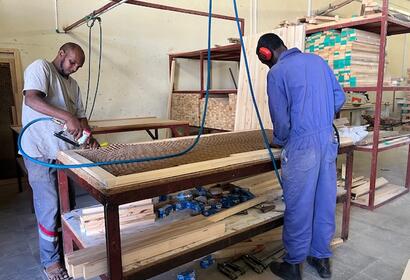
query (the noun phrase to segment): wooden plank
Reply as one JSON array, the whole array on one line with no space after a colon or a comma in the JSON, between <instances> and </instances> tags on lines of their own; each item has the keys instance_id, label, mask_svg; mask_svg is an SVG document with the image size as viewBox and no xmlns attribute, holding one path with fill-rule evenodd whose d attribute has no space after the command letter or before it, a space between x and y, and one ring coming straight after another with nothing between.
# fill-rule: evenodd
<instances>
[{"instance_id":1,"label":"wooden plank","mask_svg":"<svg viewBox=\"0 0 410 280\"><path fill-rule=\"evenodd\" d=\"M149 182L151 183L164 182L168 180L172 180L192 177L195 174L207 174L210 172L215 172L218 170L227 170L232 169L236 166L246 165L250 163L265 162L270 160L270 158L264 150L248 153L244 156L238 156L212 160L182 165L174 167L157 170L149 171L137 174L133 174L117 177L115 185L107 186L107 190L114 192L118 192L120 187L123 192L126 186L133 184L141 184ZM279 153L274 155L278 158ZM172 177L168 176L173 173Z\"/></svg>"},{"instance_id":2,"label":"wooden plank","mask_svg":"<svg viewBox=\"0 0 410 280\"><path fill-rule=\"evenodd\" d=\"M402 280L410 280L410 260L409 260L406 267L401 279Z\"/></svg>"},{"instance_id":3,"label":"wooden plank","mask_svg":"<svg viewBox=\"0 0 410 280\"><path fill-rule=\"evenodd\" d=\"M369 193L370 189L370 182L366 182L366 183L352 189L351 192L352 199L356 199L361 196L365 194ZM376 181L375 188L377 189L387 184L388 182L385 178L381 177L379 178L377 178Z\"/></svg>"},{"instance_id":4,"label":"wooden plank","mask_svg":"<svg viewBox=\"0 0 410 280\"><path fill-rule=\"evenodd\" d=\"M123 266L126 266L139 261L150 258L183 246L190 243L205 239L210 236L220 236L224 234L225 230L225 223L222 222L218 223L205 225L200 230L188 231L175 237L166 237L154 243L144 246L142 243L137 249L130 252L125 251L122 258ZM107 272L107 266L106 257L104 259L82 265L84 279L88 279L103 274Z\"/></svg>"},{"instance_id":5,"label":"wooden plank","mask_svg":"<svg viewBox=\"0 0 410 280\"><path fill-rule=\"evenodd\" d=\"M92 168L83 168L79 169L79 168L74 169L74 172L81 176L84 179L98 188L103 188L112 186L116 184L116 177L111 174L100 167L94 167ZM92 162L76 153L75 150L71 150L67 151L60 151L58 154L58 159L61 163L69 165L70 164L75 164L92 163Z\"/></svg>"},{"instance_id":6,"label":"wooden plank","mask_svg":"<svg viewBox=\"0 0 410 280\"><path fill-rule=\"evenodd\" d=\"M362 180L366 178L363 176L358 176L360 177L356 177L352 179L352 183L354 183Z\"/></svg>"},{"instance_id":7,"label":"wooden plank","mask_svg":"<svg viewBox=\"0 0 410 280\"><path fill-rule=\"evenodd\" d=\"M248 209L264 202L268 200L270 198L266 195L258 197L256 197L252 199L245 202L239 204L235 206L222 211L208 217L207 220L213 222L218 222L226 218L231 216Z\"/></svg>"},{"instance_id":8,"label":"wooden plank","mask_svg":"<svg viewBox=\"0 0 410 280\"><path fill-rule=\"evenodd\" d=\"M383 187L376 190L375 195L375 206L376 206L388 200L401 194L406 191L406 188L389 183ZM366 205L367 207L369 198L368 196L362 196L355 200L355 203L362 205Z\"/></svg>"},{"instance_id":9,"label":"wooden plank","mask_svg":"<svg viewBox=\"0 0 410 280\"><path fill-rule=\"evenodd\" d=\"M248 215L242 216L234 216L230 217L225 220L226 224L226 232L222 237L218 238L209 238L199 245L195 243L189 244L183 247L177 249L172 252L167 252L163 254L126 267L125 266L124 271L128 271L132 269L140 268L152 265L164 260L182 252L190 251L191 249L201 247L205 247L213 242L222 238L226 239L245 230L249 230L249 229L262 223L265 223L269 220L279 219L284 214L275 212L259 213L259 211L255 209L251 209L248 211Z\"/></svg>"},{"instance_id":10,"label":"wooden plank","mask_svg":"<svg viewBox=\"0 0 410 280\"><path fill-rule=\"evenodd\" d=\"M312 30L316 30L325 28L333 26L338 26L342 24L351 23L352 23L366 19L370 19L379 18L383 15L381 13L377 13L377 14L368 15L364 16L360 16L352 18L340 19L336 22L325 23L316 25L312 25L308 24L306 28L307 33L308 32Z\"/></svg>"},{"instance_id":11,"label":"wooden plank","mask_svg":"<svg viewBox=\"0 0 410 280\"><path fill-rule=\"evenodd\" d=\"M90 121L89 125L92 130L92 132L97 133L102 133L109 130L115 130L128 129L141 130L164 126L175 125L188 125L188 121L182 121L166 119L163 119L155 117L143 117L139 118L116 119L106 120L98 120Z\"/></svg>"},{"instance_id":12,"label":"wooden plank","mask_svg":"<svg viewBox=\"0 0 410 280\"><path fill-rule=\"evenodd\" d=\"M333 248L335 248L343 244L343 242L344 242L342 238L334 238L331 242L330 246Z\"/></svg>"},{"instance_id":13,"label":"wooden plank","mask_svg":"<svg viewBox=\"0 0 410 280\"><path fill-rule=\"evenodd\" d=\"M266 91L266 76L269 69L258 60L255 51L258 40L263 33L244 37L246 49L246 53L248 60L255 97L265 129L266 128L272 128ZM259 124L256 115L250 92L250 84L247 78L244 61L244 55L242 52L239 76L235 121L234 131L259 128ZM281 37L285 44L288 48L297 47L302 50L304 50L305 33L303 24L296 26L289 26L276 29L271 31Z\"/></svg>"},{"instance_id":14,"label":"wooden plank","mask_svg":"<svg viewBox=\"0 0 410 280\"><path fill-rule=\"evenodd\" d=\"M167 118L171 119L172 101L172 94L174 89L175 73L176 62L174 58L171 63L171 67L170 71L169 82L168 101L167 106ZM172 134L170 129L167 129L166 134L166 138L170 138Z\"/></svg>"}]
</instances>

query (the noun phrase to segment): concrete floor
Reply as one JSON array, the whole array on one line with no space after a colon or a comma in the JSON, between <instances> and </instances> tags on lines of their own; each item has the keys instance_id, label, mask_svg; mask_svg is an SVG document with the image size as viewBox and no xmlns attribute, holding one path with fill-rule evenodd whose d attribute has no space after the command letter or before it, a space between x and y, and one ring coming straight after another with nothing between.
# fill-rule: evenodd
<instances>
[{"instance_id":1,"label":"concrete floor","mask_svg":"<svg viewBox=\"0 0 410 280\"><path fill-rule=\"evenodd\" d=\"M352 208L349 240L335 250L333 261L333 279L348 279L367 280L371 279L388 280L400 280L406 264L410 256L410 194L407 194L372 212L354 207ZM14 280L21 279L44 279L39 262L38 245L38 237L35 218L30 211L30 204L28 192L17 193L17 185L0 185L0 231L0 279ZM403 185L407 156L406 149L402 148L382 153L379 159L379 176L383 176L392 183ZM195 269L198 275L197 279L229 279L222 275L213 267L206 270L200 269L196 260L190 263L153 278L151 280L167 280L176 279L176 274L189 269ZM355 153L355 175L362 175L369 176L368 167L370 160L369 154L361 153ZM259 275L249 270L241 279L245 280L256 279L276 279L269 270ZM309 265L305 265L304 274L304 279L320 279ZM89 198L82 196L77 199L79 206L89 203ZM337 214L340 220L340 208Z\"/></svg>"}]
</instances>

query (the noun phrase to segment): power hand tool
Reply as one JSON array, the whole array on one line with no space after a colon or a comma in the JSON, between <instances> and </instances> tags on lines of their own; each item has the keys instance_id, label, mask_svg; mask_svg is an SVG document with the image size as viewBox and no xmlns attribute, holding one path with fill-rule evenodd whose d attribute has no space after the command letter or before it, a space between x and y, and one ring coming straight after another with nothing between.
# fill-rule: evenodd
<instances>
[{"instance_id":1,"label":"power hand tool","mask_svg":"<svg viewBox=\"0 0 410 280\"><path fill-rule=\"evenodd\" d=\"M65 123L63 121L53 118L53 122L54 122L64 127L63 128L61 131L57 132L54 133L54 136L76 147L79 147L84 144L88 140L91 135L91 131L84 129L80 138L75 141L72 140L65 136L64 134L67 129L67 127Z\"/></svg>"}]
</instances>

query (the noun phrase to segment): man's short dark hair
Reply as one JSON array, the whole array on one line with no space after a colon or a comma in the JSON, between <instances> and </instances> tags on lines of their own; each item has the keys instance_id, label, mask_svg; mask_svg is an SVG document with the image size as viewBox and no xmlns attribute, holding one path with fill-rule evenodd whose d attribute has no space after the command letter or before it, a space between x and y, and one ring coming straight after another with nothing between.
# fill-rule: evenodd
<instances>
[{"instance_id":1,"label":"man's short dark hair","mask_svg":"<svg viewBox=\"0 0 410 280\"><path fill-rule=\"evenodd\" d=\"M267 33L263 35L259 39L256 50L257 54L258 54L260 48L264 47L269 49L274 50L278 49L282 47L286 47L283 42L281 38L277 35L273 33Z\"/></svg>"},{"instance_id":2,"label":"man's short dark hair","mask_svg":"<svg viewBox=\"0 0 410 280\"><path fill-rule=\"evenodd\" d=\"M67 52L68 50L72 50L76 49L81 51L84 55L84 52L81 47L77 44L72 42L68 42L64 44L60 47L60 50L64 50L62 51Z\"/></svg>"}]
</instances>

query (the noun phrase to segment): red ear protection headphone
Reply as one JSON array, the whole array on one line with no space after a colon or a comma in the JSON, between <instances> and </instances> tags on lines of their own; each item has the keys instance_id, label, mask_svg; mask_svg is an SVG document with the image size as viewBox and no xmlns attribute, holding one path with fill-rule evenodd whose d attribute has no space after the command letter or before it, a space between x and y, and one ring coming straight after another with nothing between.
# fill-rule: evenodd
<instances>
[{"instance_id":1,"label":"red ear protection headphone","mask_svg":"<svg viewBox=\"0 0 410 280\"><path fill-rule=\"evenodd\" d=\"M259 49L258 54L266 61L267 61L271 60L272 56L272 53L268 48L262 47L260 48Z\"/></svg>"}]
</instances>

